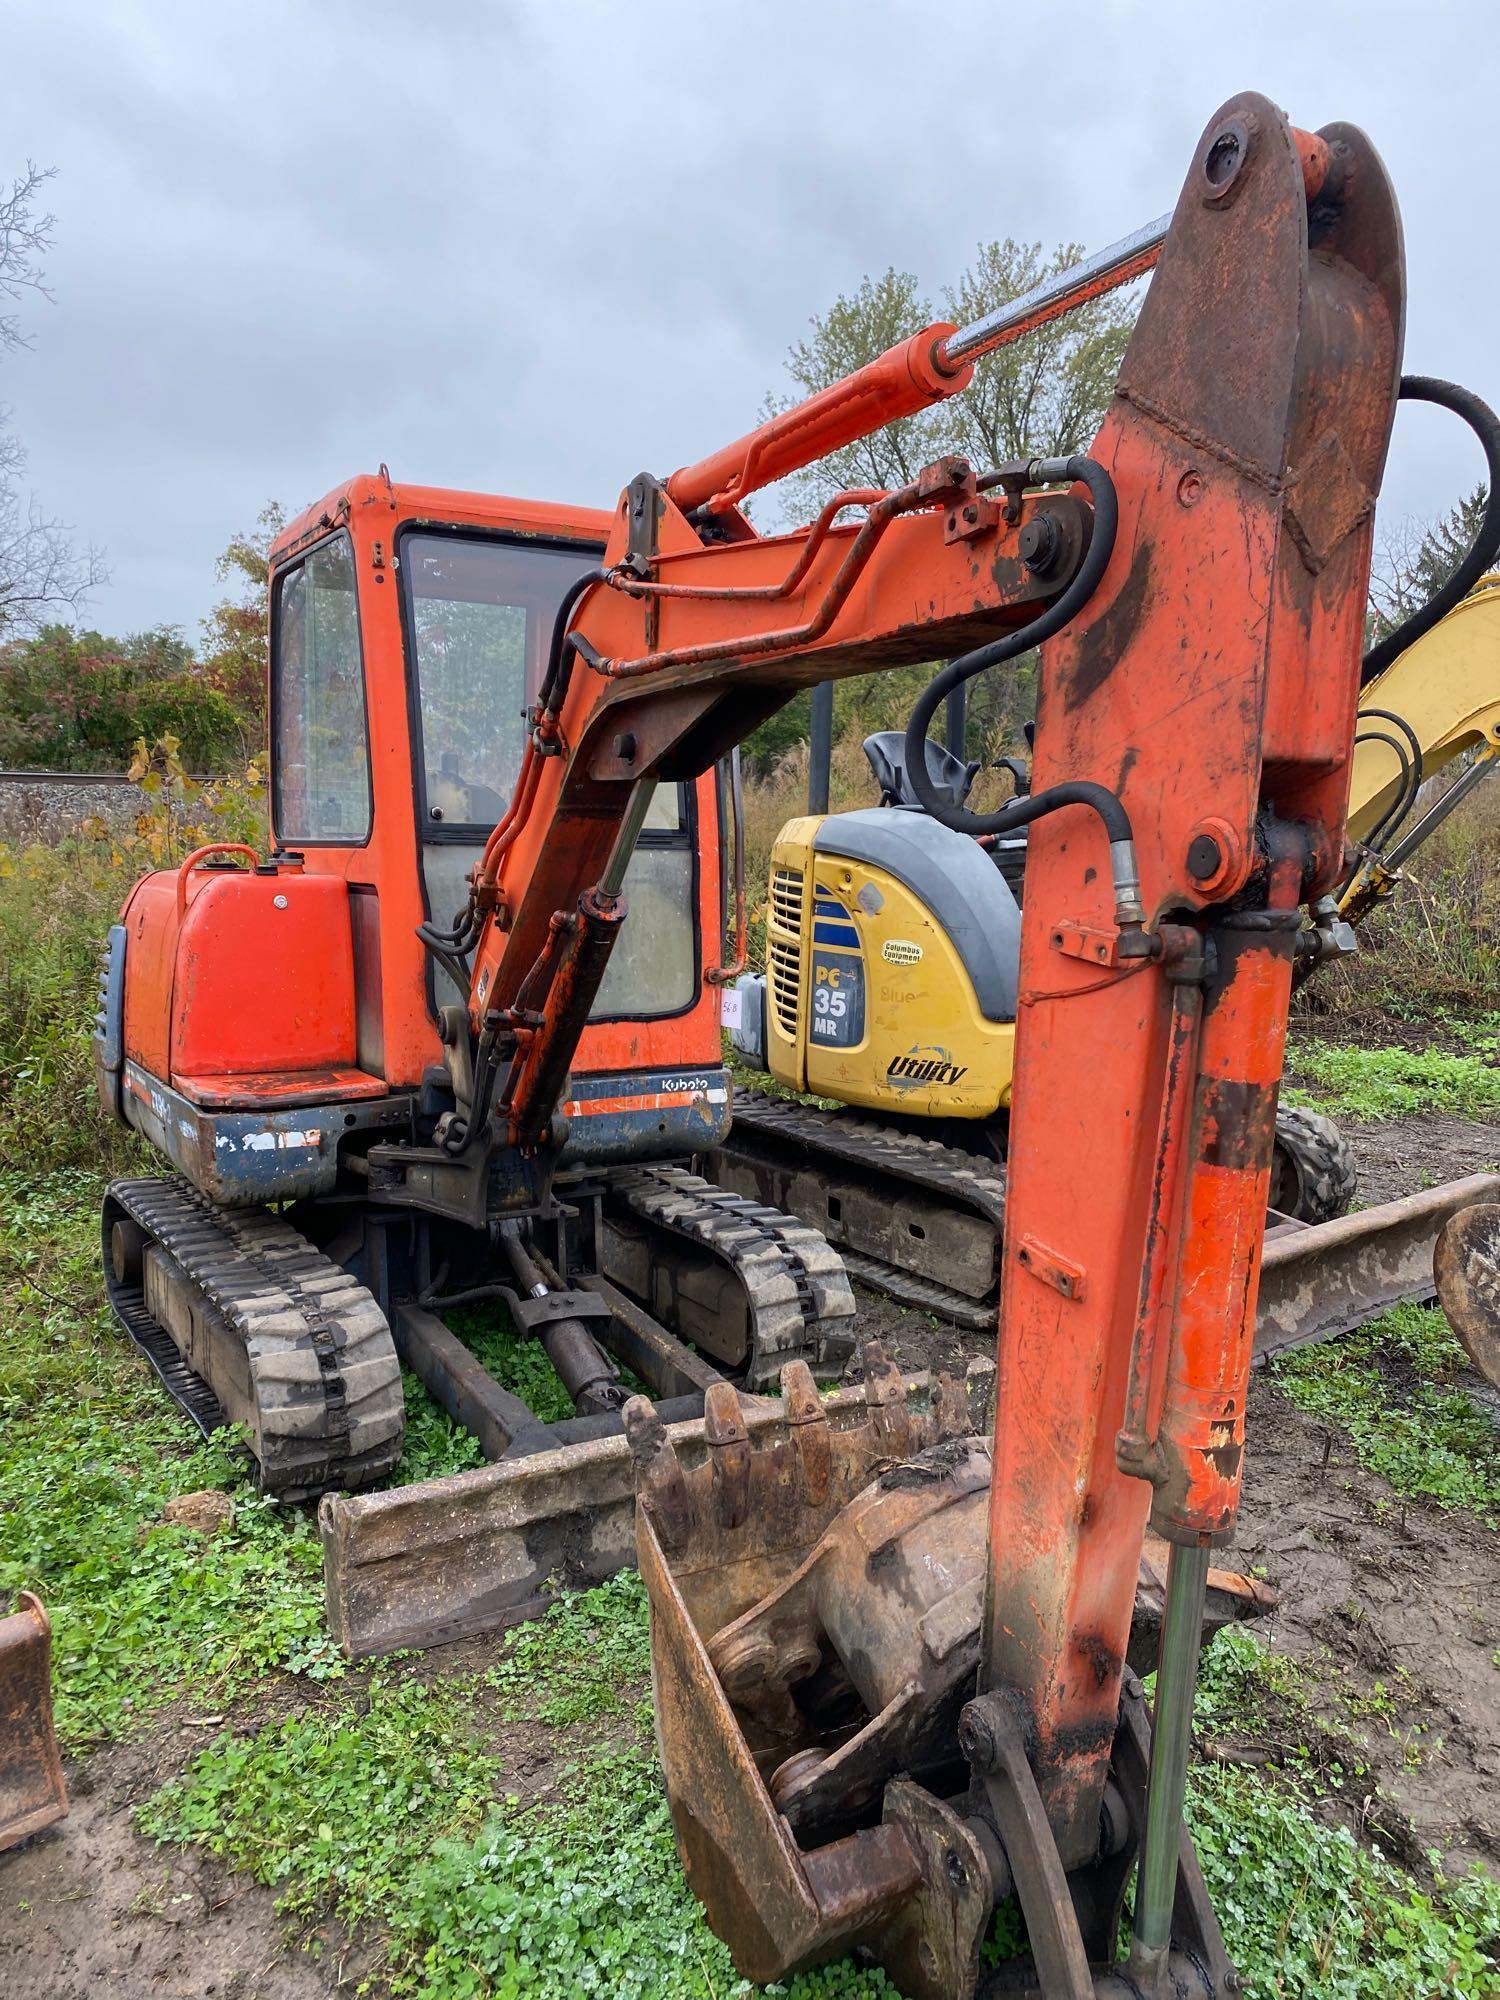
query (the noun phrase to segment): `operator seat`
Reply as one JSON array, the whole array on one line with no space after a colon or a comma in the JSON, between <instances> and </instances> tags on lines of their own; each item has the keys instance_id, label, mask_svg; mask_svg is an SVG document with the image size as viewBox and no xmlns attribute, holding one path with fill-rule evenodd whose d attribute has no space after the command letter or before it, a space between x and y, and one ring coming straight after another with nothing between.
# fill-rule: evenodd
<instances>
[{"instance_id":1,"label":"operator seat","mask_svg":"<svg viewBox=\"0 0 1500 2000\"><path fill-rule=\"evenodd\" d=\"M868 735L862 746L881 791L881 805L908 810L923 810L912 787L906 759L904 732L884 731ZM978 761L966 762L930 738L924 744L928 779L943 801L957 807L963 805L981 766Z\"/></svg>"},{"instance_id":2,"label":"operator seat","mask_svg":"<svg viewBox=\"0 0 1500 2000\"><path fill-rule=\"evenodd\" d=\"M911 786L903 732L885 731L868 735L862 747L881 790L880 808L893 807L906 812L923 809ZM964 805L981 766L980 761L966 762L931 738L924 742L929 780L942 799L955 807ZM987 841L984 849L1004 879L1018 907L1022 898L1027 847L1027 828ZM999 761L1015 776L1017 797L1029 789L1024 768L1016 759L1006 758ZM1034 736L1034 725L1027 725L1028 745Z\"/></svg>"}]
</instances>

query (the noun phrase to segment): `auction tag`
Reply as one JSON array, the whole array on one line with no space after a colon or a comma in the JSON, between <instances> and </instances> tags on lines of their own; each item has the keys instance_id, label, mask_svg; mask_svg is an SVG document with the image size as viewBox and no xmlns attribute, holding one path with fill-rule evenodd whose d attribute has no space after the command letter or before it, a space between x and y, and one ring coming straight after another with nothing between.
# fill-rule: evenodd
<instances>
[{"instance_id":1,"label":"auction tag","mask_svg":"<svg viewBox=\"0 0 1500 2000\"><path fill-rule=\"evenodd\" d=\"M723 1028L730 1031L742 1029L743 1021L743 994L738 988L726 986L721 991L720 1021Z\"/></svg>"}]
</instances>

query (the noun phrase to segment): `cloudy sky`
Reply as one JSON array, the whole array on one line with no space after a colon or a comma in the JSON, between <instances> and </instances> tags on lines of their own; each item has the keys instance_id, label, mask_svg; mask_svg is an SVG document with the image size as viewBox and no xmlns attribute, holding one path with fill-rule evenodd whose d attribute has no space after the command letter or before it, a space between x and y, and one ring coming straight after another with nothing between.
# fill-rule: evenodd
<instances>
[{"instance_id":1,"label":"cloudy sky","mask_svg":"<svg viewBox=\"0 0 1500 2000\"><path fill-rule=\"evenodd\" d=\"M295 507L385 459L395 477L606 505L637 469L668 470L746 429L811 312L891 262L935 289L962 270L978 241L1006 235L1101 245L1172 205L1201 126L1233 90L1262 89L1309 127L1341 118L1364 126L1386 158L1404 210L1411 291L1407 366L1459 378L1500 401L1500 260L1486 249L1499 72L1492 6L1378 1L1239 7L1103 4L933 6L914 0L633 0L341 0L228 8L191 0L8 0L0 81L0 175L31 159L59 170L47 196L58 226L48 272L56 303L29 310L34 347L0 365L0 400L12 407L39 497L106 550L113 579L91 614L107 631L196 622L214 597L213 556L272 497ZM1474 446L1439 412L1403 412L1384 504L1388 516L1439 513L1478 473Z\"/></svg>"}]
</instances>

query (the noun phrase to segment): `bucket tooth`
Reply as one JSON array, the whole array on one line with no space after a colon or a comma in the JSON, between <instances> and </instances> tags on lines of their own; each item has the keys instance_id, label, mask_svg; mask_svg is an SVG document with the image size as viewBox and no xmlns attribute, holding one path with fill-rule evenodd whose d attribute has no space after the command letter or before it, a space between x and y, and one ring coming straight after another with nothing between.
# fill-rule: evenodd
<instances>
[{"instance_id":1,"label":"bucket tooth","mask_svg":"<svg viewBox=\"0 0 1500 2000\"><path fill-rule=\"evenodd\" d=\"M729 1383L713 1383L705 1393L704 1426L710 1465L713 1508L720 1527L727 1529L738 1527L745 1518L748 1503L751 1473L751 1450L736 1391Z\"/></svg>"},{"instance_id":2,"label":"bucket tooth","mask_svg":"<svg viewBox=\"0 0 1500 2000\"><path fill-rule=\"evenodd\" d=\"M931 1417L936 1438L944 1440L972 1434L975 1427L971 1416L966 1384L958 1382L949 1371L940 1372L931 1394Z\"/></svg>"},{"instance_id":3,"label":"bucket tooth","mask_svg":"<svg viewBox=\"0 0 1500 2000\"><path fill-rule=\"evenodd\" d=\"M910 1455L912 1448L912 1428L907 1406L905 1383L900 1370L889 1358L880 1342L872 1339L866 1346L863 1357L866 1399L876 1442L882 1453L890 1458L903 1459Z\"/></svg>"},{"instance_id":4,"label":"bucket tooth","mask_svg":"<svg viewBox=\"0 0 1500 2000\"><path fill-rule=\"evenodd\" d=\"M640 1503L649 1507L663 1546L674 1550L683 1548L691 1538L697 1518L675 1449L653 1404L644 1396L635 1396L623 1407L623 1422L632 1457Z\"/></svg>"},{"instance_id":5,"label":"bucket tooth","mask_svg":"<svg viewBox=\"0 0 1500 2000\"><path fill-rule=\"evenodd\" d=\"M798 1456L804 1501L816 1505L826 1497L831 1473L831 1446L827 1418L811 1372L805 1362L796 1361L786 1365L781 1372L781 1386L787 1422Z\"/></svg>"}]
</instances>

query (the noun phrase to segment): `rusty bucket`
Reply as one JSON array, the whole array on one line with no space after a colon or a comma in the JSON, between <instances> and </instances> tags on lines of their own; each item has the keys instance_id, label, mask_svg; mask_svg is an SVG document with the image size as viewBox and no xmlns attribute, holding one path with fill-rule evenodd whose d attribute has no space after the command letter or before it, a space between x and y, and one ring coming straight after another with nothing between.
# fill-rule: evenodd
<instances>
[{"instance_id":1,"label":"rusty bucket","mask_svg":"<svg viewBox=\"0 0 1500 2000\"><path fill-rule=\"evenodd\" d=\"M20 1592L18 1609L0 1620L0 1851L10 1848L63 1818L68 1808L52 1714L51 1689L51 1625L41 1601L29 1592Z\"/></svg>"},{"instance_id":2,"label":"rusty bucket","mask_svg":"<svg viewBox=\"0 0 1500 2000\"><path fill-rule=\"evenodd\" d=\"M648 1401L635 1399L624 1412L637 1475L637 1557L648 1595L658 1742L679 1855L690 1885L744 1978L768 1984L859 1945L873 1952L901 1993L929 2000L973 1992L981 1936L993 1901L1010 1891L1008 1865L952 1804L970 1776L958 1733L959 1712L975 1689L986 1565L991 1449L974 1389L942 1374L918 1397L874 1341L864 1348L864 1421L834 1425L803 1362L782 1371L784 1427L772 1441L756 1446L733 1387L718 1383L705 1395L705 1462L686 1464ZM1130 1657L1139 1671L1151 1665L1162 1612L1165 1545L1143 1552ZM1206 1627L1269 1610L1276 1594L1252 1579L1210 1571Z\"/></svg>"}]
</instances>

